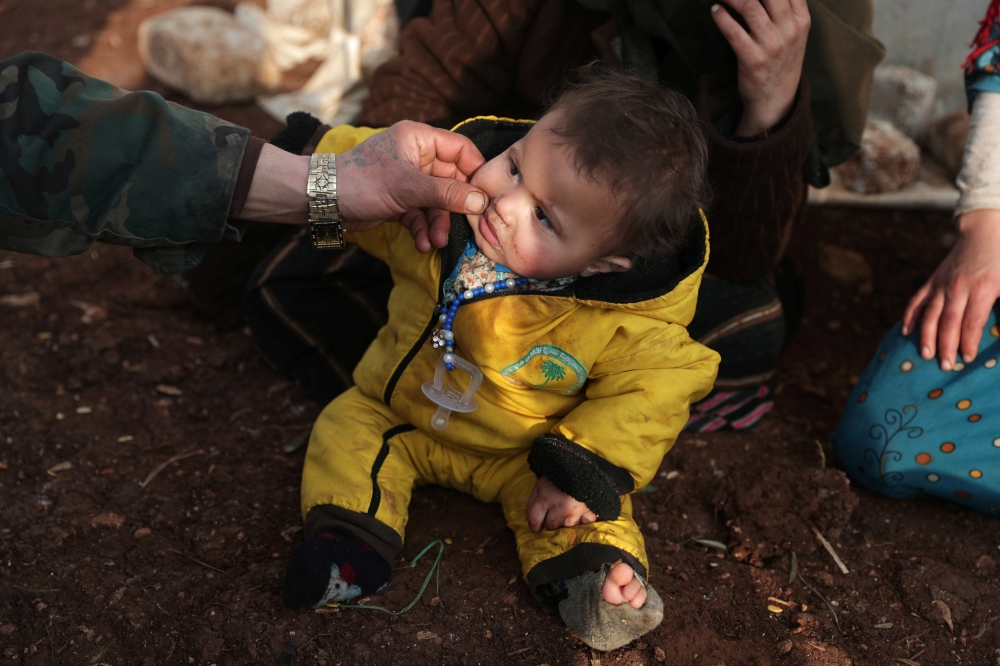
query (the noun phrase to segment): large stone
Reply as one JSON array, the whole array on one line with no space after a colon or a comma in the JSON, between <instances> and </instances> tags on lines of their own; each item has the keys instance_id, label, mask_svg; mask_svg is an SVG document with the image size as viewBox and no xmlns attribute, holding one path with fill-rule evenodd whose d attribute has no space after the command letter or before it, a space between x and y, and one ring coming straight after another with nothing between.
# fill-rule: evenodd
<instances>
[{"instance_id":1,"label":"large stone","mask_svg":"<svg viewBox=\"0 0 1000 666\"><path fill-rule=\"evenodd\" d=\"M969 132L971 117L963 106L935 120L929 127L924 137L924 144L928 152L945 166L951 179L956 178L961 169L967 137Z\"/></svg>"},{"instance_id":2,"label":"large stone","mask_svg":"<svg viewBox=\"0 0 1000 666\"><path fill-rule=\"evenodd\" d=\"M886 120L912 139L918 138L928 122L937 91L937 83L933 78L908 67L893 65L880 65L875 69L869 114L869 120Z\"/></svg>"},{"instance_id":3,"label":"large stone","mask_svg":"<svg viewBox=\"0 0 1000 666\"><path fill-rule=\"evenodd\" d=\"M863 134L860 149L848 160L837 169L843 186L856 192L868 194L895 192L915 181L920 168L920 149L914 141L887 122L881 121L872 121L867 124Z\"/></svg>"},{"instance_id":4,"label":"large stone","mask_svg":"<svg viewBox=\"0 0 1000 666\"><path fill-rule=\"evenodd\" d=\"M268 86L261 82L274 77L264 73L270 65L265 43L262 38L235 19L233 15L215 7L182 7L146 20L139 25L138 38L139 52L148 72L156 78L201 104L214 105L248 100L265 91Z\"/></svg>"}]
</instances>

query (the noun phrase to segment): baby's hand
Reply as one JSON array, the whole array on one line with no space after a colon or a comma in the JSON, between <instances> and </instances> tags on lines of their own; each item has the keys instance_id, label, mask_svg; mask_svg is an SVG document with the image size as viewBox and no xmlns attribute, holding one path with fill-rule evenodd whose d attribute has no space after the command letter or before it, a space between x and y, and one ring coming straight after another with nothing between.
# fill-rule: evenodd
<instances>
[{"instance_id":1,"label":"baby's hand","mask_svg":"<svg viewBox=\"0 0 1000 666\"><path fill-rule=\"evenodd\" d=\"M555 530L561 527L571 527L580 524L588 524L596 521L597 517L585 504L560 491L547 477L543 476L538 479L529 497L526 512L526 516L530 529L537 534L543 527L550 530Z\"/></svg>"}]
</instances>

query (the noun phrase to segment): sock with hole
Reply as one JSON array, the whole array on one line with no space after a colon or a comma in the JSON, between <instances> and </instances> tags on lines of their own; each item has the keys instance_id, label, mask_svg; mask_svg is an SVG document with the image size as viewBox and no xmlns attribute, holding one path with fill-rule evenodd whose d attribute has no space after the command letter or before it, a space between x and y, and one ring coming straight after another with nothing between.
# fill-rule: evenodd
<instances>
[{"instance_id":1,"label":"sock with hole","mask_svg":"<svg viewBox=\"0 0 1000 666\"><path fill-rule=\"evenodd\" d=\"M391 566L365 542L349 530L338 527L315 535L300 545L293 554L286 571L283 593L283 603L294 609L309 607L317 607L333 602L345 602L375 592L385 586L391 574Z\"/></svg>"},{"instance_id":2,"label":"sock with hole","mask_svg":"<svg viewBox=\"0 0 1000 666\"><path fill-rule=\"evenodd\" d=\"M615 606L602 598L602 587L611 565L606 565L599 571L589 571L564 581L566 597L558 602L558 610L567 627L589 646L598 650L607 651L619 648L647 633L659 625L663 617L663 603L657 592L647 584L647 600L641 608L635 609L628 602Z\"/></svg>"}]
</instances>

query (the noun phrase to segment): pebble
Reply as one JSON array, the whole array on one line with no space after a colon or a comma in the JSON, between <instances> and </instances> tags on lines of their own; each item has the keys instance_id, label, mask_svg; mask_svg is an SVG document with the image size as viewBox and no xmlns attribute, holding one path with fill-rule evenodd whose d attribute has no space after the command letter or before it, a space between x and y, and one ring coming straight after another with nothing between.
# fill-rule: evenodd
<instances>
[{"instance_id":1,"label":"pebble","mask_svg":"<svg viewBox=\"0 0 1000 666\"><path fill-rule=\"evenodd\" d=\"M146 537L152 534L152 530L149 528L143 527L145 528L140 528L135 531L133 535L135 539L141 539Z\"/></svg>"}]
</instances>

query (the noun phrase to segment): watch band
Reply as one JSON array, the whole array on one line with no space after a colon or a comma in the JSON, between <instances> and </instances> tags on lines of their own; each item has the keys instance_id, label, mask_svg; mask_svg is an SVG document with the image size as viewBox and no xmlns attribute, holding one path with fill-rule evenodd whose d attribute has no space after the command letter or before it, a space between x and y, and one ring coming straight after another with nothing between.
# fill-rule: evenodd
<instances>
[{"instance_id":1,"label":"watch band","mask_svg":"<svg viewBox=\"0 0 1000 666\"><path fill-rule=\"evenodd\" d=\"M314 153L310 159L310 167L308 176L307 191L309 209L308 220L312 244L315 249L343 249L346 245L343 236L343 227L337 199L336 174L336 155L331 153Z\"/></svg>"}]
</instances>

